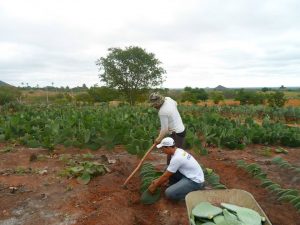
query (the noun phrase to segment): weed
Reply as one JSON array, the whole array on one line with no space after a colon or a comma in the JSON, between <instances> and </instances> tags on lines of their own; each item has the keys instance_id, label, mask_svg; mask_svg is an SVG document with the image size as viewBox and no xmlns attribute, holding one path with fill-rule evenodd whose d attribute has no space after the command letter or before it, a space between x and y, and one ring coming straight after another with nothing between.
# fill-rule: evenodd
<instances>
[{"instance_id":1,"label":"weed","mask_svg":"<svg viewBox=\"0 0 300 225\"><path fill-rule=\"evenodd\" d=\"M50 157L48 156L43 154L39 154L38 156L37 154L37 159L35 160L40 161L44 161Z\"/></svg>"},{"instance_id":2,"label":"weed","mask_svg":"<svg viewBox=\"0 0 300 225\"><path fill-rule=\"evenodd\" d=\"M0 150L1 153L7 153L12 151L13 149L13 147L9 146L8 146L4 147L4 148Z\"/></svg>"},{"instance_id":3,"label":"weed","mask_svg":"<svg viewBox=\"0 0 300 225\"><path fill-rule=\"evenodd\" d=\"M269 147L263 147L263 148L256 151L257 154L263 156L267 157L271 157L272 155L272 149Z\"/></svg>"},{"instance_id":4,"label":"weed","mask_svg":"<svg viewBox=\"0 0 300 225\"><path fill-rule=\"evenodd\" d=\"M95 162L83 161L85 162L80 162L73 166L70 166L62 171L60 173L61 176L76 177L79 184L85 184L89 183L90 179L95 176L100 175L104 175L108 170L105 166L105 165Z\"/></svg>"},{"instance_id":5,"label":"weed","mask_svg":"<svg viewBox=\"0 0 300 225\"><path fill-rule=\"evenodd\" d=\"M68 191L72 191L73 189L73 187L69 185L66 187L66 193Z\"/></svg>"},{"instance_id":6,"label":"weed","mask_svg":"<svg viewBox=\"0 0 300 225\"><path fill-rule=\"evenodd\" d=\"M86 153L88 154L83 154L82 157L84 159L93 159L94 157L94 155L90 153Z\"/></svg>"},{"instance_id":7,"label":"weed","mask_svg":"<svg viewBox=\"0 0 300 225\"><path fill-rule=\"evenodd\" d=\"M283 148L279 147L280 148L276 148L275 151L277 153L281 153L288 154L288 150L287 150Z\"/></svg>"},{"instance_id":8,"label":"weed","mask_svg":"<svg viewBox=\"0 0 300 225\"><path fill-rule=\"evenodd\" d=\"M64 162L67 163L70 158L71 160L71 154L62 154L61 156L60 154L59 160Z\"/></svg>"},{"instance_id":9,"label":"weed","mask_svg":"<svg viewBox=\"0 0 300 225\"><path fill-rule=\"evenodd\" d=\"M24 175L26 173L26 169L23 167L17 167L14 172L18 175Z\"/></svg>"},{"instance_id":10,"label":"weed","mask_svg":"<svg viewBox=\"0 0 300 225\"><path fill-rule=\"evenodd\" d=\"M63 170L58 172L58 176L61 177L69 177L69 171L66 169Z\"/></svg>"}]
</instances>

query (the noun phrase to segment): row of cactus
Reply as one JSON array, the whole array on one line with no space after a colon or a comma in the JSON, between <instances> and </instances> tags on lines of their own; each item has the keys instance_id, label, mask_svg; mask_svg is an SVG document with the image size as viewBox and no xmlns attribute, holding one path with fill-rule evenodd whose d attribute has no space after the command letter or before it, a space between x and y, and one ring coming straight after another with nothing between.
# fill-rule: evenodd
<instances>
[{"instance_id":1,"label":"row of cactus","mask_svg":"<svg viewBox=\"0 0 300 225\"><path fill-rule=\"evenodd\" d=\"M141 187L140 190L142 193L147 190L148 186L149 187L153 180L157 179L159 177L164 173L157 171L151 163L144 163L141 169L140 175L142 179ZM208 185L211 185L213 189L225 189L227 188L224 184L220 183L220 176L216 173L213 170L213 169L203 167L201 168L205 168L203 170L206 182L210 184Z\"/></svg>"},{"instance_id":2,"label":"row of cactus","mask_svg":"<svg viewBox=\"0 0 300 225\"><path fill-rule=\"evenodd\" d=\"M205 178L205 181L211 185L213 189L227 189L227 188L224 184L220 183L220 176L216 173L212 170L214 169L209 168L201 167L204 168L203 170Z\"/></svg>"},{"instance_id":3,"label":"row of cactus","mask_svg":"<svg viewBox=\"0 0 300 225\"><path fill-rule=\"evenodd\" d=\"M294 189L287 189L283 188L278 184L267 178L267 174L263 172L260 166L254 163L248 164L243 160L237 160L236 162L237 166L244 169L248 172L253 176L261 181L261 185L264 189L265 188L271 192L276 194L278 198L277 199L277 200L291 203L300 213L300 194L298 190Z\"/></svg>"},{"instance_id":4,"label":"row of cactus","mask_svg":"<svg viewBox=\"0 0 300 225\"><path fill-rule=\"evenodd\" d=\"M156 170L154 166L150 163L144 163L141 168L140 175L142 179L141 187L140 190L142 193L147 190L150 185L152 182L154 180L160 177L163 173Z\"/></svg>"},{"instance_id":5,"label":"row of cactus","mask_svg":"<svg viewBox=\"0 0 300 225\"><path fill-rule=\"evenodd\" d=\"M299 173L300 173L300 168L295 166L291 164L287 161L280 157L277 157L273 158L271 162L274 164L275 164L282 168L291 169Z\"/></svg>"}]
</instances>

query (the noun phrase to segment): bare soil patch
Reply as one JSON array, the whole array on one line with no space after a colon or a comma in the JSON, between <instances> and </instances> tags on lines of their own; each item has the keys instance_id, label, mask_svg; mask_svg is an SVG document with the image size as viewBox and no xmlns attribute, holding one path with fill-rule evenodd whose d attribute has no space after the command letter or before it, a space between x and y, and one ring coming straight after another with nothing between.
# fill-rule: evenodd
<instances>
[{"instance_id":1,"label":"bare soil patch","mask_svg":"<svg viewBox=\"0 0 300 225\"><path fill-rule=\"evenodd\" d=\"M82 150L71 148L58 147L52 152L42 149L32 149L21 146L15 146L11 147L6 144L0 144L0 150L7 149L7 151L0 153L0 225L7 225L23 224L27 225L87 224L110 225L188 225L188 220L185 202L174 203L162 197L159 202L152 205L142 205L139 200L140 196L140 179L137 174L130 182L127 190L120 187L139 162L139 157L128 154L123 147L118 147L111 151L103 150L93 151L86 149ZM264 146L255 145L242 150L231 151L214 148L209 148L209 156L195 156L203 166L211 168L220 175L222 183L229 188L236 188L248 191L252 194L268 216L273 225L299 225L300 215L291 204L278 202L275 196L259 185L259 180L252 178L248 173L236 167L235 160L242 159L248 162L256 162L266 170L269 178L279 183L286 188L294 188L299 189L300 179L298 174L270 165L269 161L274 154L268 157L261 155L261 150ZM84 154L89 152L95 156L93 160L104 164L111 170L106 175L94 177L88 185L79 184L74 178L69 179L58 175L66 166L66 162L60 159L62 155L69 154L73 157ZM281 156L295 165L300 166L300 149L288 148L289 153ZM164 168L165 155L155 152L149 157L148 161L155 164L157 168Z\"/></svg>"}]
</instances>

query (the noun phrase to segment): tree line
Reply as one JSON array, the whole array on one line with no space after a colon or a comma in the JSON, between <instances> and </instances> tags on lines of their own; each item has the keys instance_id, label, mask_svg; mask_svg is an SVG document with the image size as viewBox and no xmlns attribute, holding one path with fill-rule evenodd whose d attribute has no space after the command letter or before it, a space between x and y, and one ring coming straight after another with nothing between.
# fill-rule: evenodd
<instances>
[{"instance_id":1,"label":"tree line","mask_svg":"<svg viewBox=\"0 0 300 225\"><path fill-rule=\"evenodd\" d=\"M157 91L166 96L170 96L179 102L188 102L195 104L202 102L206 103L209 100L213 101L216 105L225 100L228 99L239 101L240 105L268 105L274 107L282 107L286 103L287 99L283 91L270 91L266 92L260 91L250 91L243 89L218 91L214 90L206 90L202 88L196 88L186 87L180 90L166 89L145 89L135 92L135 97L134 104L146 102L150 92ZM69 90L59 91L52 91L52 93L49 97L49 103L55 103L62 104L74 102L80 102L89 104L98 103L103 103L113 101L121 101L121 102L133 105L132 98L128 98L124 93L124 92L118 89L105 86L95 87L86 88L78 92L70 92ZM27 101L28 98L21 88L11 87L4 87L0 87L0 105L12 102L17 102L22 103L23 98L23 102L36 103L46 103L46 92L42 95L35 97L36 100ZM31 90L33 95L35 93Z\"/></svg>"},{"instance_id":2,"label":"tree line","mask_svg":"<svg viewBox=\"0 0 300 225\"><path fill-rule=\"evenodd\" d=\"M123 49L119 48L109 48L107 56L99 58L96 62L96 66L98 66L100 80L106 86L88 88L84 83L82 87L71 88L67 87L56 88L51 85L41 89L47 91L47 104L50 98L59 99L60 102L76 100L75 101L92 103L97 102L108 102L114 100L124 101L132 105L137 103L146 101L149 93L154 90L162 92L171 96L171 90L161 88L165 79L164 75L166 72L161 63L153 53L148 52L144 49L136 46L130 46ZM232 99L240 101L240 104L251 104L255 105L260 104L267 104L271 106L283 106L286 100L283 91L270 92L269 88L264 88L259 92L247 91L243 89L232 91L207 91L202 88L197 88L185 87L184 89L173 93L172 97L179 101L195 103L212 99L215 104L217 104L225 99ZM2 105L7 102L16 101L22 102L22 92L18 89L14 89L10 91L10 87L4 87L5 90L0 91L0 104ZM22 90L28 90L29 93L35 90L41 90L40 86L33 88L26 86L22 83ZM56 95L48 96L48 91L54 91L58 92ZM282 86L282 90L285 88Z\"/></svg>"}]
</instances>

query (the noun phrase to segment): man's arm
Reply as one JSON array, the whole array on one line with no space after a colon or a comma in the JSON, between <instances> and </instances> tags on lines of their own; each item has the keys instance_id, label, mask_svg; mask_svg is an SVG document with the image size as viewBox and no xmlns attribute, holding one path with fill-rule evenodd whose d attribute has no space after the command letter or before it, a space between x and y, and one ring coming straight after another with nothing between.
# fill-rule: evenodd
<instances>
[{"instance_id":1,"label":"man's arm","mask_svg":"<svg viewBox=\"0 0 300 225\"><path fill-rule=\"evenodd\" d=\"M160 178L154 180L148 188L149 192L154 193L157 188L158 187L165 183L165 182L169 180L170 176L174 174L166 170L163 174L163 175L159 177Z\"/></svg>"},{"instance_id":2,"label":"man's arm","mask_svg":"<svg viewBox=\"0 0 300 225\"><path fill-rule=\"evenodd\" d=\"M159 144L161 140L165 137L168 132L168 117L166 116L160 116L160 121L161 127L159 135L156 139L155 142L157 144Z\"/></svg>"}]
</instances>

